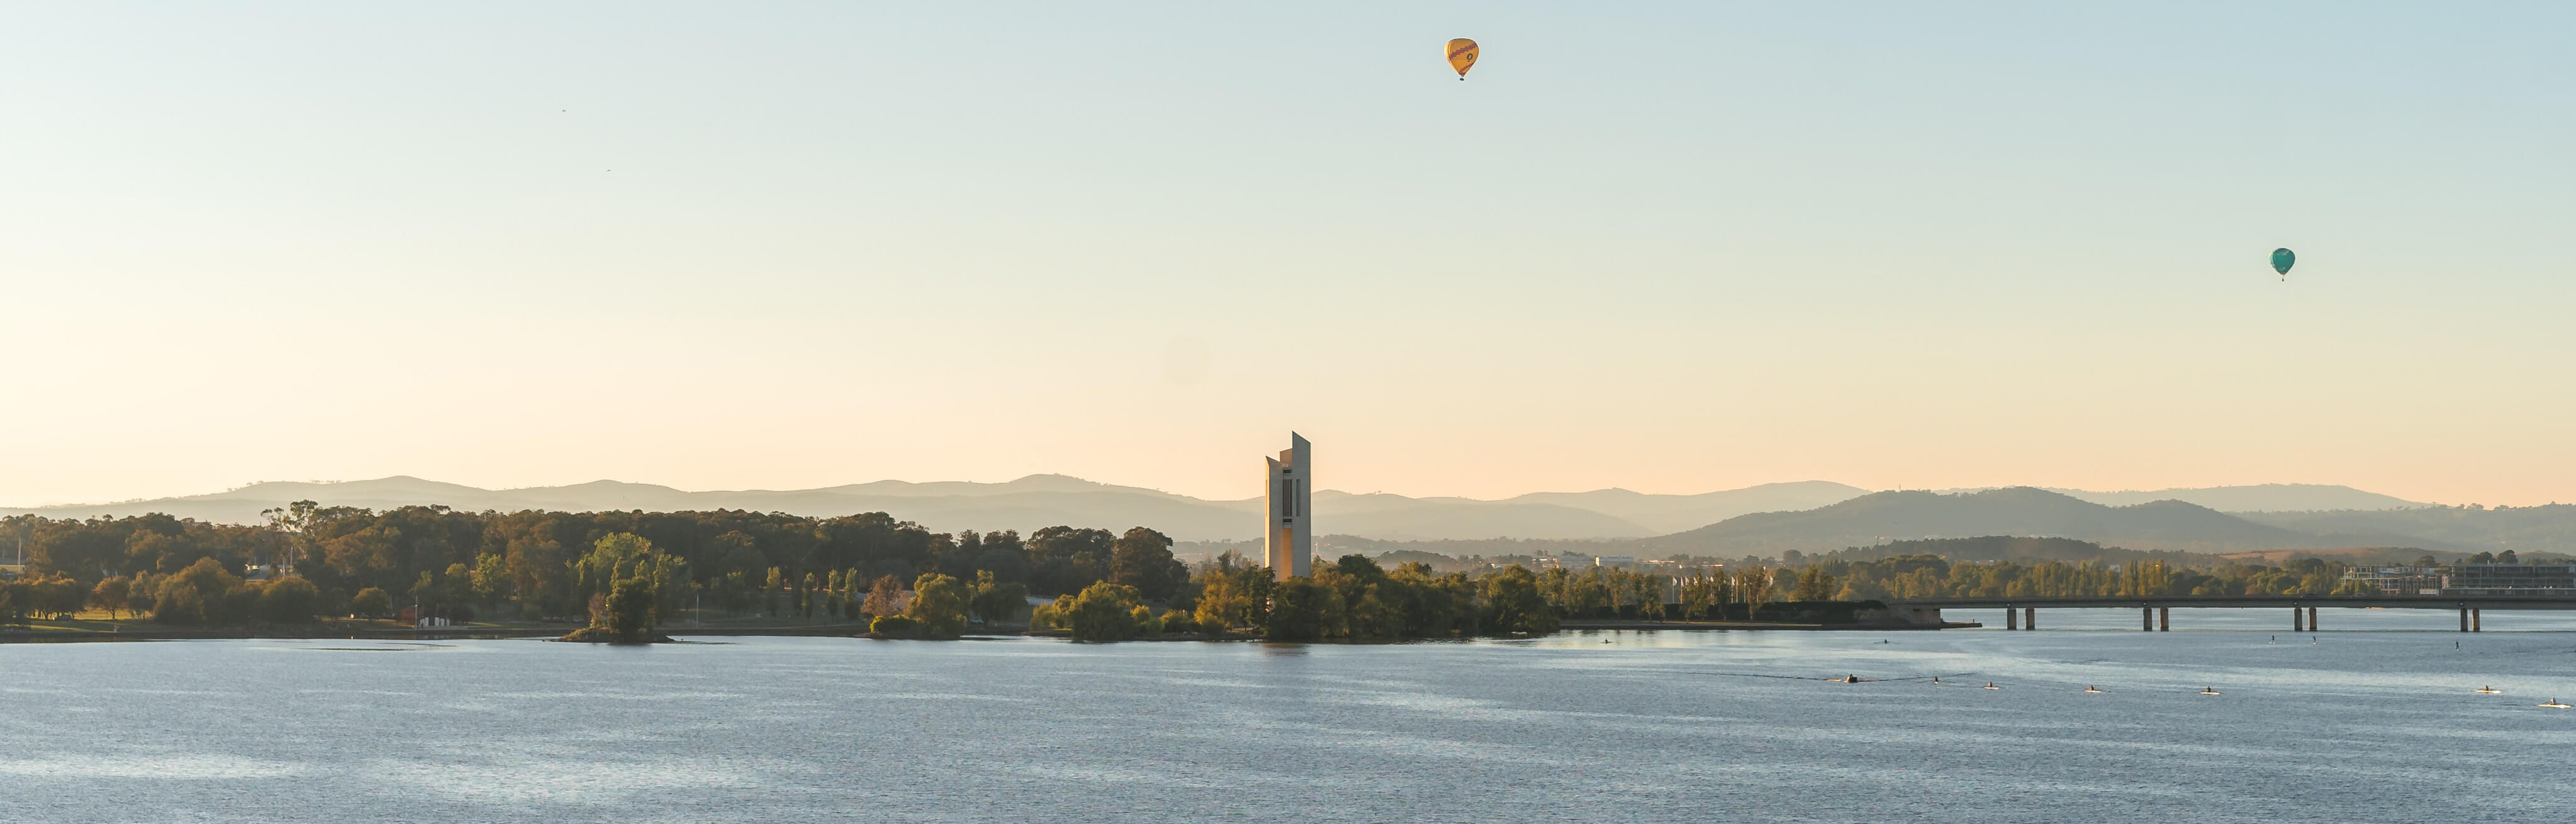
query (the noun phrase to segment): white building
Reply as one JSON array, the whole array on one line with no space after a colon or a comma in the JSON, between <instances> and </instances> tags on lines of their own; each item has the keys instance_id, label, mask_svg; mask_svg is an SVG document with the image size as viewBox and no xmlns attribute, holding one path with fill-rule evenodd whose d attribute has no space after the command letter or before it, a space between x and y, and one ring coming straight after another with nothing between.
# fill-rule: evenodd
<instances>
[{"instance_id":1,"label":"white building","mask_svg":"<svg viewBox=\"0 0 2576 824\"><path fill-rule=\"evenodd\" d=\"M1264 533L1267 565L1274 571L1274 578L1281 581L1292 576L1310 576L1313 539L1311 520L1311 443L1292 431L1290 448L1281 452L1277 458L1267 459L1268 467L1265 480L1268 520Z\"/></svg>"}]
</instances>

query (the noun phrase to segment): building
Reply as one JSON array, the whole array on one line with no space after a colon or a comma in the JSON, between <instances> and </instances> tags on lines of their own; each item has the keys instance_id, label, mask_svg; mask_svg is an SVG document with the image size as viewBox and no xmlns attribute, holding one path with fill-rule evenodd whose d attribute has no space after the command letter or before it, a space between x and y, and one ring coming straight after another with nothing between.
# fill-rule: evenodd
<instances>
[{"instance_id":1,"label":"building","mask_svg":"<svg viewBox=\"0 0 2576 824\"><path fill-rule=\"evenodd\" d=\"M2576 596L2576 565L2562 564L2462 564L2446 567L2441 596Z\"/></svg>"},{"instance_id":2,"label":"building","mask_svg":"<svg viewBox=\"0 0 2576 824\"><path fill-rule=\"evenodd\" d=\"M2489 597L2533 596L2576 597L2576 564L2460 564L2430 567L2397 566L2385 567L2353 567L2345 570L2344 581L2373 585L2381 594L2407 596Z\"/></svg>"},{"instance_id":3,"label":"building","mask_svg":"<svg viewBox=\"0 0 2576 824\"><path fill-rule=\"evenodd\" d=\"M1265 480L1268 520L1265 532L1265 558L1277 581L1294 576L1310 576L1313 541L1311 517L1311 443L1292 431L1290 448L1269 460Z\"/></svg>"},{"instance_id":4,"label":"building","mask_svg":"<svg viewBox=\"0 0 2576 824\"><path fill-rule=\"evenodd\" d=\"M2391 595L2418 596L2439 595L2442 587L2442 567L2389 566L2385 567L2356 567L2346 568L2344 581L2369 585L2382 594Z\"/></svg>"},{"instance_id":5,"label":"building","mask_svg":"<svg viewBox=\"0 0 2576 824\"><path fill-rule=\"evenodd\" d=\"M1638 565L1637 559L1632 556L1595 556L1593 565L1600 568L1632 569Z\"/></svg>"}]
</instances>

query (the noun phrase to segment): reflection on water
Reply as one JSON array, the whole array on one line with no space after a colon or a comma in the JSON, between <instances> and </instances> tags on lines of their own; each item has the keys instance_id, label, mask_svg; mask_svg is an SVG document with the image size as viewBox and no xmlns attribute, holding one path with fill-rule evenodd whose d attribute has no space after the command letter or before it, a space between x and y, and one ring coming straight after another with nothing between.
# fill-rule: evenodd
<instances>
[{"instance_id":1,"label":"reflection on water","mask_svg":"<svg viewBox=\"0 0 2576 824\"><path fill-rule=\"evenodd\" d=\"M2323 610L2323 632L2293 634L2273 610L2175 610L2173 632L2139 633L2134 610L2041 610L2038 632L1577 632L1539 640L1363 646L1165 643L1083 646L1040 640L956 644L785 637L638 649L496 640L423 647L347 640L0 646L0 819L253 821L1208 820L2225 821L2557 821L2565 818L2555 753L2576 742L2576 713L2535 706L2576 692L2576 615L2487 612L2485 633L2459 634L2451 611ZM2000 626L2001 611L1951 614Z\"/></svg>"}]
</instances>

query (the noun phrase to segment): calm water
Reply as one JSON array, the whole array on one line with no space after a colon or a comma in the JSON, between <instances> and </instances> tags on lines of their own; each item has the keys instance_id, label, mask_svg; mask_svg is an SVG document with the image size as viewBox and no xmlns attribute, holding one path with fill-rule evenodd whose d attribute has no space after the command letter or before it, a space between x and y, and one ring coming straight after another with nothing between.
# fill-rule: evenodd
<instances>
[{"instance_id":1,"label":"calm water","mask_svg":"<svg viewBox=\"0 0 2576 824\"><path fill-rule=\"evenodd\" d=\"M2576 700L2576 618L2489 612L2485 634L2456 634L2454 613L2328 610L2314 644L2272 611L2176 611L2177 632L2137 633L2136 612L2053 610L2036 632L1575 634L1537 641L1360 646L1163 643L1087 647L1040 640L931 643L765 638L633 649L518 641L422 643L251 641L0 646L0 820L69 821L1391 820L2148 822L2561 821L2576 817L2561 756L2576 744L2576 711L2535 707L2552 696ZM1842 675L1928 680L1826 683Z\"/></svg>"}]
</instances>

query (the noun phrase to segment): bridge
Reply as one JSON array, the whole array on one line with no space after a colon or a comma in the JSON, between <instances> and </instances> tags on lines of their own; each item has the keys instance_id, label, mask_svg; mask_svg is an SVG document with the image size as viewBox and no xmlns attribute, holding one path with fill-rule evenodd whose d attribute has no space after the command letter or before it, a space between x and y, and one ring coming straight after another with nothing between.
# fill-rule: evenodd
<instances>
[{"instance_id":1,"label":"bridge","mask_svg":"<svg viewBox=\"0 0 2576 824\"><path fill-rule=\"evenodd\" d=\"M2106 596L1939 598L1895 600L1887 603L1915 623L1939 626L1941 609L1998 608L2006 610L2006 629L2035 629L2039 608L2139 608L2142 612L2142 631L2170 631L2172 608L2289 608L2294 632L2316 631L2319 607L2353 608L2458 609L2462 633L2482 631L2482 610L2576 610L2576 596L2344 596L2276 595L2272 596Z\"/></svg>"}]
</instances>

